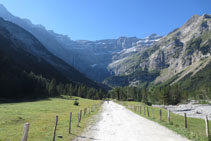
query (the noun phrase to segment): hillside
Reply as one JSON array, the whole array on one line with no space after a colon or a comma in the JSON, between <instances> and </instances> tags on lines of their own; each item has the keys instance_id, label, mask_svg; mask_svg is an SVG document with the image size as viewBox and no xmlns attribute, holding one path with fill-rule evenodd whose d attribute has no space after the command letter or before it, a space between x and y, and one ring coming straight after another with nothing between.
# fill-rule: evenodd
<instances>
[{"instance_id":1,"label":"hillside","mask_svg":"<svg viewBox=\"0 0 211 141\"><path fill-rule=\"evenodd\" d=\"M26 98L35 97L46 96L47 91L43 89L43 84L45 80L49 85L54 78L57 82L66 83L70 83L74 85L86 85L86 86L98 88L98 84L92 81L87 78L82 74L66 63L60 59L53 55L32 35L28 32L16 25L0 18L0 69L1 97L14 99L19 98Z\"/></svg>"},{"instance_id":2,"label":"hillside","mask_svg":"<svg viewBox=\"0 0 211 141\"><path fill-rule=\"evenodd\" d=\"M211 99L211 66L211 61L210 63L205 66L207 67L205 67L194 75L192 74L194 73L190 73L179 81L180 82L177 82L183 89L190 92L191 93L190 96L191 98L200 99Z\"/></svg>"}]
</instances>

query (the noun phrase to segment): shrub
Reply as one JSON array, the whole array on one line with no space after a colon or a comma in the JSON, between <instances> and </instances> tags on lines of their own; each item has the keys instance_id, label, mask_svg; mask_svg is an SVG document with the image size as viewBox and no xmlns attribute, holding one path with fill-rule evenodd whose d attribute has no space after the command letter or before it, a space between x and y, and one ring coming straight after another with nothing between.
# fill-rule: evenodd
<instances>
[{"instance_id":1,"label":"shrub","mask_svg":"<svg viewBox=\"0 0 211 141\"><path fill-rule=\"evenodd\" d=\"M74 104L74 105L78 106L79 104L80 103L76 100L78 99L75 99Z\"/></svg>"},{"instance_id":2,"label":"shrub","mask_svg":"<svg viewBox=\"0 0 211 141\"><path fill-rule=\"evenodd\" d=\"M147 101L145 104L149 106L152 106L152 103Z\"/></svg>"}]
</instances>

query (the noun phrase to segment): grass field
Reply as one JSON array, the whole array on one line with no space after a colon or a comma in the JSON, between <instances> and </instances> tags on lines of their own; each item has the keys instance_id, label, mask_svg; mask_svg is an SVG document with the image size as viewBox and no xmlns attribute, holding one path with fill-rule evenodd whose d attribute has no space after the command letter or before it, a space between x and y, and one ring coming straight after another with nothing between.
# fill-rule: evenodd
<instances>
[{"instance_id":1,"label":"grass field","mask_svg":"<svg viewBox=\"0 0 211 141\"><path fill-rule=\"evenodd\" d=\"M154 121L176 132L181 135L186 137L189 139L197 141L206 141L211 140L206 137L205 130L205 121L202 119L190 118L188 117L187 119L188 127L186 130L184 120L184 116L182 116L171 113L171 119L169 123L168 120L168 111L164 109L162 109L162 119L160 122L160 116L159 111L160 113L160 108L151 107L150 105L148 108L149 108L149 116L150 114L149 118L147 114L147 109L145 114L144 116L144 104L139 102L117 102L127 107L130 105L131 106L141 106L142 112L136 112L136 113L144 117ZM152 108L153 108L154 114L154 118L152 118ZM211 132L211 124L209 121L209 128ZM146 105L145 106L147 107ZM134 110L133 111L135 112Z\"/></svg>"},{"instance_id":2,"label":"grass field","mask_svg":"<svg viewBox=\"0 0 211 141\"><path fill-rule=\"evenodd\" d=\"M52 140L53 136L53 132L56 116L57 114L59 117L57 129L57 135L62 135L64 138L59 140L68 141L72 139L77 135L79 135L86 126L88 119L93 115L97 113L97 110L86 116L82 116L82 120L79 127L77 127L77 113L87 107L93 105L99 104L101 101L77 98L80 105L76 106L73 104L76 97L64 97L60 98L52 98L40 101L30 102L12 103L0 104L0 141L20 141L22 138L23 129L24 123L29 122L30 124L29 134L28 141L45 141ZM69 126L69 118L70 112L73 112L72 127L72 133L70 136L68 132Z\"/></svg>"}]
</instances>

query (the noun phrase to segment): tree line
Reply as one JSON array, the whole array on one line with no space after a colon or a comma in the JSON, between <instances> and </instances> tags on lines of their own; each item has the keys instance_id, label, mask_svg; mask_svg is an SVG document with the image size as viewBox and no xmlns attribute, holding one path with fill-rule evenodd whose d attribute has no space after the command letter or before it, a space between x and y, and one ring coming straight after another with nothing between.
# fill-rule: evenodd
<instances>
[{"instance_id":1,"label":"tree line","mask_svg":"<svg viewBox=\"0 0 211 141\"><path fill-rule=\"evenodd\" d=\"M170 104L174 105L179 103L183 101L187 101L188 99L188 92L180 89L179 85L175 85L171 86L167 86L151 88L147 89L148 88L127 87L121 87L115 88L110 91L109 92L109 96L114 99L126 101L137 101L145 103L149 105L153 104L157 104L170 105Z\"/></svg>"},{"instance_id":2,"label":"tree line","mask_svg":"<svg viewBox=\"0 0 211 141\"><path fill-rule=\"evenodd\" d=\"M106 95L105 91L101 89L92 88L85 85L73 83L64 83L58 82L54 79L47 79L41 75L37 75L32 72L28 73L26 72L22 72L14 75L10 74L11 78L6 77L9 75L5 75L5 77L2 75L0 78L1 79L0 84L2 86L1 91L1 97L3 98L16 100L19 99L33 99L40 98L53 97L61 95L78 96L83 98L96 99L101 99L105 97Z\"/></svg>"}]
</instances>

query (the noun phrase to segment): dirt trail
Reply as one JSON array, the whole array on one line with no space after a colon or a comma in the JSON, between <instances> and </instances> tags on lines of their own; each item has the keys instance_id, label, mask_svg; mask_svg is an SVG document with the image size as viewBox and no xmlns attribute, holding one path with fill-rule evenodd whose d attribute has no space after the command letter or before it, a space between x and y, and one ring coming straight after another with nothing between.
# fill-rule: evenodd
<instances>
[{"instance_id":1,"label":"dirt trail","mask_svg":"<svg viewBox=\"0 0 211 141\"><path fill-rule=\"evenodd\" d=\"M100 120L93 126L86 129L85 133L81 134L83 135L74 139L77 141L91 141L95 140L104 141L184 141L188 140L184 138L172 131L154 122L141 117L122 106L113 102L109 102L109 104L105 102L103 105L102 111L100 115Z\"/></svg>"}]
</instances>

